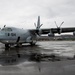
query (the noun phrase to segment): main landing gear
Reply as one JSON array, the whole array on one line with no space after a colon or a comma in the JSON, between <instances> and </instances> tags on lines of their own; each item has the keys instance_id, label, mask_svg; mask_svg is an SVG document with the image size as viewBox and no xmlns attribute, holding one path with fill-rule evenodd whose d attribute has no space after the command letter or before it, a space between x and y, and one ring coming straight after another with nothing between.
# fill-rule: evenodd
<instances>
[{"instance_id":1,"label":"main landing gear","mask_svg":"<svg viewBox=\"0 0 75 75\"><path fill-rule=\"evenodd\" d=\"M37 40L32 40L32 42L30 42L31 47L32 46L36 44Z\"/></svg>"},{"instance_id":2,"label":"main landing gear","mask_svg":"<svg viewBox=\"0 0 75 75\"><path fill-rule=\"evenodd\" d=\"M5 44L5 48L16 47L22 47L22 43L17 44L15 45L17 46L9 44Z\"/></svg>"}]
</instances>

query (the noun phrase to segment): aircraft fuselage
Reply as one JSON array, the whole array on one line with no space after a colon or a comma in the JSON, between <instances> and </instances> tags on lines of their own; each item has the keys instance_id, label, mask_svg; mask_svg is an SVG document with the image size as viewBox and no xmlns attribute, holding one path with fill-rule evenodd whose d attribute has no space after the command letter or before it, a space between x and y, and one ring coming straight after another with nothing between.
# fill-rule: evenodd
<instances>
[{"instance_id":1,"label":"aircraft fuselage","mask_svg":"<svg viewBox=\"0 0 75 75\"><path fill-rule=\"evenodd\" d=\"M36 39L36 35L31 34L29 30L26 30L12 27L7 27L3 28L0 32L0 42L6 44L17 44L22 43L20 44L25 43L30 43L34 40L33 39ZM33 38L33 37L34 37L35 38Z\"/></svg>"}]
</instances>

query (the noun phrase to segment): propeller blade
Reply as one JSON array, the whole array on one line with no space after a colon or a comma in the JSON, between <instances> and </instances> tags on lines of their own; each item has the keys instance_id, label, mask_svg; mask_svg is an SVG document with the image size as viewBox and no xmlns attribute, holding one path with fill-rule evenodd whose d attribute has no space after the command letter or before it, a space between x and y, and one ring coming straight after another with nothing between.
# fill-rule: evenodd
<instances>
[{"instance_id":1,"label":"propeller blade","mask_svg":"<svg viewBox=\"0 0 75 75\"><path fill-rule=\"evenodd\" d=\"M43 24L42 24L38 27L40 28Z\"/></svg>"},{"instance_id":2,"label":"propeller blade","mask_svg":"<svg viewBox=\"0 0 75 75\"><path fill-rule=\"evenodd\" d=\"M64 22L64 20L60 25L59 27L61 27Z\"/></svg>"},{"instance_id":3,"label":"propeller blade","mask_svg":"<svg viewBox=\"0 0 75 75\"><path fill-rule=\"evenodd\" d=\"M35 22L34 25L36 27L37 27Z\"/></svg>"},{"instance_id":4,"label":"propeller blade","mask_svg":"<svg viewBox=\"0 0 75 75\"><path fill-rule=\"evenodd\" d=\"M58 29L58 26L55 20L55 24Z\"/></svg>"}]
</instances>

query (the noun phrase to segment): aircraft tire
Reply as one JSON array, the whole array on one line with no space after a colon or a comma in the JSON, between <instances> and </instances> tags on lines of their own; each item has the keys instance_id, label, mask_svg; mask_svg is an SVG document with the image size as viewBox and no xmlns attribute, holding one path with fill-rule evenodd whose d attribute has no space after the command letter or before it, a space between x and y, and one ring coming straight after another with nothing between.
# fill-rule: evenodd
<instances>
[{"instance_id":1,"label":"aircraft tire","mask_svg":"<svg viewBox=\"0 0 75 75\"><path fill-rule=\"evenodd\" d=\"M31 45L35 45L37 41L35 40L34 40L29 44Z\"/></svg>"},{"instance_id":2,"label":"aircraft tire","mask_svg":"<svg viewBox=\"0 0 75 75\"><path fill-rule=\"evenodd\" d=\"M32 46L36 44L31 42L30 45L32 45Z\"/></svg>"}]
</instances>

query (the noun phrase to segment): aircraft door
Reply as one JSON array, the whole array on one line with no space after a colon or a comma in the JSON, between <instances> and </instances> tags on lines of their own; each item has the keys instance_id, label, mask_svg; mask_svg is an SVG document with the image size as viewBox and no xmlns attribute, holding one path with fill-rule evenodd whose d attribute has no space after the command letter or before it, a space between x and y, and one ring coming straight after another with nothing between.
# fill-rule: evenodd
<instances>
[{"instance_id":1,"label":"aircraft door","mask_svg":"<svg viewBox=\"0 0 75 75\"><path fill-rule=\"evenodd\" d=\"M19 35L16 42L17 44L20 40L20 36Z\"/></svg>"}]
</instances>

